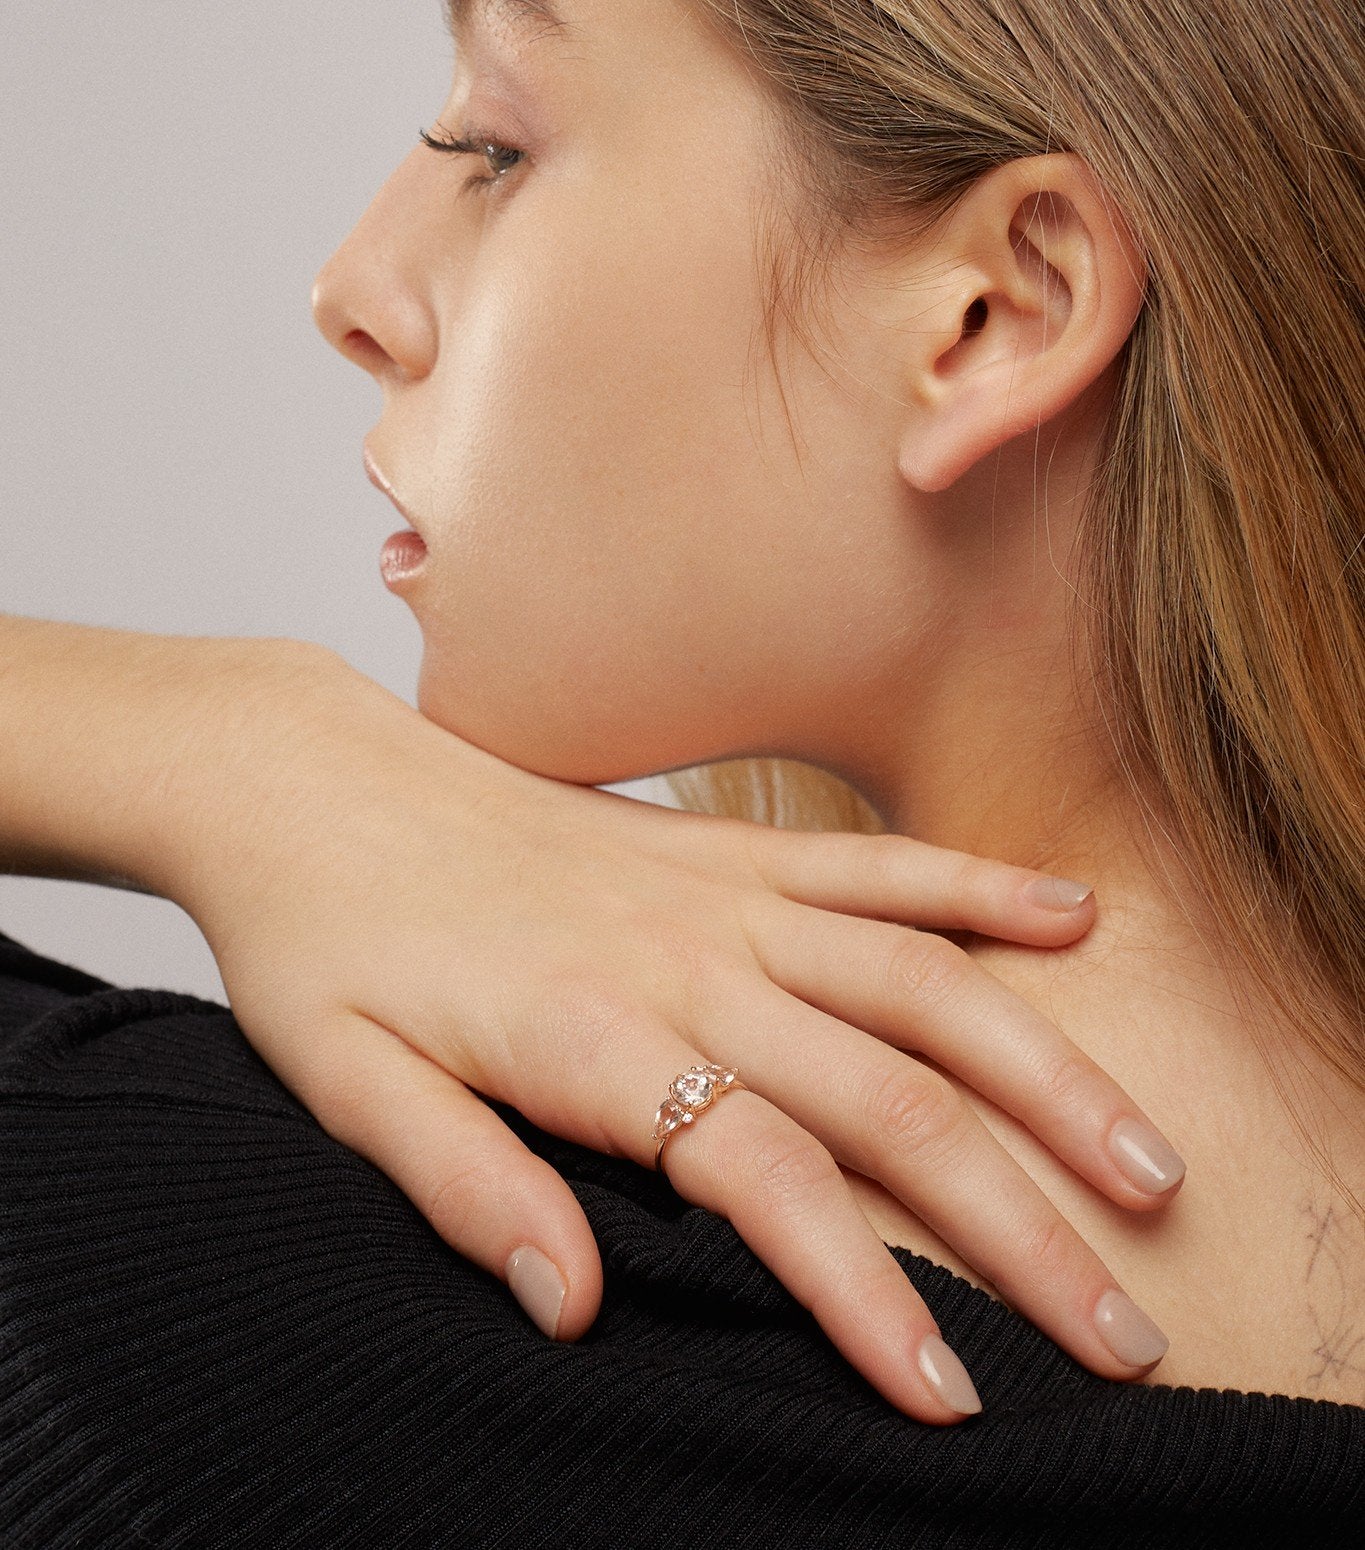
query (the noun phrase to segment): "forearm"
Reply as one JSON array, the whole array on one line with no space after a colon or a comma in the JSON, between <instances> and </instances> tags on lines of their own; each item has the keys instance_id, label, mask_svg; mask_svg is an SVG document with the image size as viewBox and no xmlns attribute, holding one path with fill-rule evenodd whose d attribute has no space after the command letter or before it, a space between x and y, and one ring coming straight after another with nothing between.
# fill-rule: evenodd
<instances>
[{"instance_id":1,"label":"forearm","mask_svg":"<svg viewBox=\"0 0 1365 1550\"><path fill-rule=\"evenodd\" d=\"M331 653L310 644L285 640L157 635L0 615L0 870L38 876L85 879L174 897L175 868L185 863L190 831L213 800L213 784L227 780L228 752L253 704L284 676L314 672Z\"/></svg>"}]
</instances>

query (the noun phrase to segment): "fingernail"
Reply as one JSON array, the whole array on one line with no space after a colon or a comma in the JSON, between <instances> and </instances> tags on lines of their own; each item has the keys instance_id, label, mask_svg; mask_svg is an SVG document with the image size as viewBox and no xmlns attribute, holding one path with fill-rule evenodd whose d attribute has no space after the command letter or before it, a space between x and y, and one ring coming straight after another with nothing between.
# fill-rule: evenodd
<instances>
[{"instance_id":1,"label":"fingernail","mask_svg":"<svg viewBox=\"0 0 1365 1550\"><path fill-rule=\"evenodd\" d=\"M1036 906L1055 912L1071 912L1078 908L1093 892L1093 887L1073 881L1049 876L1033 879L1023 890L1023 896Z\"/></svg>"},{"instance_id":2,"label":"fingernail","mask_svg":"<svg viewBox=\"0 0 1365 1550\"><path fill-rule=\"evenodd\" d=\"M1124 1117L1115 1124L1108 1137L1108 1149L1117 1166L1134 1185L1148 1193L1159 1194L1171 1188L1185 1175L1185 1162L1160 1134L1147 1125L1131 1117Z\"/></svg>"},{"instance_id":3,"label":"fingernail","mask_svg":"<svg viewBox=\"0 0 1365 1550\"><path fill-rule=\"evenodd\" d=\"M1161 1358L1169 1348L1169 1341L1154 1322L1123 1293L1112 1288L1100 1298L1095 1310L1094 1321L1102 1340L1119 1361L1135 1367L1149 1366Z\"/></svg>"},{"instance_id":4,"label":"fingernail","mask_svg":"<svg viewBox=\"0 0 1365 1550\"><path fill-rule=\"evenodd\" d=\"M554 1339L566 1290L566 1282L554 1263L533 1245L522 1245L510 1255L506 1264L507 1284L522 1307L546 1336Z\"/></svg>"},{"instance_id":5,"label":"fingernail","mask_svg":"<svg viewBox=\"0 0 1365 1550\"><path fill-rule=\"evenodd\" d=\"M923 1375L942 1401L961 1415L980 1413L982 1405L974 1385L961 1361L941 1337L935 1334L928 1334L919 1348L918 1365Z\"/></svg>"}]
</instances>

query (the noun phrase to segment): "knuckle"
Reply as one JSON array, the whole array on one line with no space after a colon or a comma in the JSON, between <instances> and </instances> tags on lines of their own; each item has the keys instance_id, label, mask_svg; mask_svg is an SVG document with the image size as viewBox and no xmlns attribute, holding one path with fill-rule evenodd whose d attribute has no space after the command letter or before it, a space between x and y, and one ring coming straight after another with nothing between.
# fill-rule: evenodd
<instances>
[{"instance_id":1,"label":"knuckle","mask_svg":"<svg viewBox=\"0 0 1365 1550\"><path fill-rule=\"evenodd\" d=\"M1073 1231L1061 1216L1052 1214L1026 1224L1021 1247L1023 1261L1041 1269L1044 1281L1059 1280L1072 1266L1075 1237Z\"/></svg>"},{"instance_id":2,"label":"knuckle","mask_svg":"<svg viewBox=\"0 0 1365 1550\"><path fill-rule=\"evenodd\" d=\"M951 864L950 883L953 892L977 901L994 896L999 889L1002 869L1001 864L975 855L959 853L954 855Z\"/></svg>"},{"instance_id":3,"label":"knuckle","mask_svg":"<svg viewBox=\"0 0 1365 1550\"><path fill-rule=\"evenodd\" d=\"M770 826L712 814L726 827L714 830L723 838L730 837L735 840L750 874L766 888L780 892L777 876L782 861L787 855L784 837L793 833Z\"/></svg>"},{"instance_id":4,"label":"knuckle","mask_svg":"<svg viewBox=\"0 0 1365 1550\"><path fill-rule=\"evenodd\" d=\"M1036 1079L1039 1096L1051 1107L1068 1109L1081 1108L1094 1087L1095 1069L1086 1058L1078 1054L1067 1054L1051 1061L1039 1071Z\"/></svg>"},{"instance_id":5,"label":"knuckle","mask_svg":"<svg viewBox=\"0 0 1365 1550\"><path fill-rule=\"evenodd\" d=\"M717 943L698 931L681 929L676 924L656 944L657 962L661 971L658 983L664 989L669 1003L687 1026L695 1025L697 1010L730 966L726 956Z\"/></svg>"},{"instance_id":6,"label":"knuckle","mask_svg":"<svg viewBox=\"0 0 1365 1550\"><path fill-rule=\"evenodd\" d=\"M644 1017L638 1005L619 984L578 969L557 968L542 972L528 1007L510 1008L500 1023L495 1049L486 1040L479 1065L489 1066L503 1097L526 1099L529 1094L547 1091L552 1082L570 1082L577 1091L584 1080L591 1081L619 1056L624 1045L638 1048Z\"/></svg>"},{"instance_id":7,"label":"knuckle","mask_svg":"<svg viewBox=\"0 0 1365 1550\"><path fill-rule=\"evenodd\" d=\"M561 1047L572 1050L575 1061L587 1059L627 1036L639 1020L639 1013L633 1001L620 986L610 980L580 971L562 971L546 986L542 1016L555 1042Z\"/></svg>"},{"instance_id":8,"label":"knuckle","mask_svg":"<svg viewBox=\"0 0 1365 1550\"><path fill-rule=\"evenodd\" d=\"M446 1171L419 1191L415 1202L427 1220L446 1241L458 1245L463 1242L470 1222L476 1218L487 1218L489 1201L493 1193L495 1171L478 1161L472 1160L455 1169Z\"/></svg>"},{"instance_id":9,"label":"knuckle","mask_svg":"<svg viewBox=\"0 0 1365 1550\"><path fill-rule=\"evenodd\" d=\"M900 1000L908 996L921 1005L937 1005L961 993L972 967L971 959L961 948L941 937L929 933L909 932L892 952L889 967L890 990L893 998Z\"/></svg>"},{"instance_id":10,"label":"knuckle","mask_svg":"<svg viewBox=\"0 0 1365 1550\"><path fill-rule=\"evenodd\" d=\"M906 837L890 833L861 836L854 842L858 846L857 861L859 871L879 887L892 888L904 881L913 854L908 848L918 844ZM831 838L843 838L847 846L847 836L831 836Z\"/></svg>"},{"instance_id":11,"label":"knuckle","mask_svg":"<svg viewBox=\"0 0 1365 1550\"><path fill-rule=\"evenodd\" d=\"M882 1076L870 1089L864 1108L874 1135L888 1139L902 1152L909 1152L921 1165L937 1160L959 1143L967 1116L965 1100L952 1084L926 1068L908 1072L895 1072Z\"/></svg>"},{"instance_id":12,"label":"knuckle","mask_svg":"<svg viewBox=\"0 0 1365 1550\"><path fill-rule=\"evenodd\" d=\"M837 1170L832 1158L824 1147L805 1132L783 1132L766 1138L753 1148L749 1167L750 1183L758 1203L764 1209L786 1214L803 1205L809 1197L827 1189Z\"/></svg>"},{"instance_id":13,"label":"knuckle","mask_svg":"<svg viewBox=\"0 0 1365 1550\"><path fill-rule=\"evenodd\" d=\"M650 993L665 999L672 1012L686 1020L692 1018L699 997L720 971L725 957L715 942L692 922L713 914L713 906L706 900L694 901L680 891L673 905L633 904L618 921L619 941L628 947L633 961L644 968L649 984L658 988ZM626 1007L617 1007L621 1019L628 1019L632 1015ZM622 999L619 990L614 999Z\"/></svg>"},{"instance_id":14,"label":"knuckle","mask_svg":"<svg viewBox=\"0 0 1365 1550\"><path fill-rule=\"evenodd\" d=\"M629 939L635 949L660 960L685 956L701 944L701 934L688 930L686 902L680 899L672 907L633 899L622 904L618 929Z\"/></svg>"}]
</instances>

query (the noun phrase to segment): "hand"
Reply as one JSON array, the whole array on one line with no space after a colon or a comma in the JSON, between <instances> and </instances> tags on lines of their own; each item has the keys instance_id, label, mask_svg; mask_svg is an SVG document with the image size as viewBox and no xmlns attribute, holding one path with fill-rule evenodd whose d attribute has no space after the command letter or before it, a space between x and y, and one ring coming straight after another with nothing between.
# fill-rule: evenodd
<instances>
[{"instance_id":1,"label":"hand","mask_svg":"<svg viewBox=\"0 0 1365 1550\"><path fill-rule=\"evenodd\" d=\"M668 1178L681 1195L726 1217L872 1385L905 1413L936 1424L962 1419L915 1360L935 1321L856 1203L838 1163L880 1180L1036 1324L1089 1368L1114 1379L1141 1376L1105 1348L1090 1315L1115 1278L941 1073L903 1051L912 1048L1019 1118L1064 1161L1119 1205L1149 1211L1173 1196L1143 1193L1117 1168L1104 1142L1120 1118L1150 1124L1121 1088L1042 1016L925 924L1049 947L1074 941L1094 923L1094 899L1059 910L1044 875L888 835L808 834L658 807L521 771L448 734L329 654L316 655L219 703L211 778L200 763L181 771L197 814L168 892L197 919L217 957L237 1020L258 1051L331 1133L388 1173L451 1246L505 1280L512 1255L542 1293L531 1302L544 1329L571 1340L589 1329L601 1301L601 1264L587 1220L566 1181L518 1140L479 1095L507 1102L548 1132L654 1167L653 1116L673 1075L703 1060L737 1066L743 1083L667 1147ZM559 1308L543 1296L554 1265L567 1287Z\"/></svg>"}]
</instances>

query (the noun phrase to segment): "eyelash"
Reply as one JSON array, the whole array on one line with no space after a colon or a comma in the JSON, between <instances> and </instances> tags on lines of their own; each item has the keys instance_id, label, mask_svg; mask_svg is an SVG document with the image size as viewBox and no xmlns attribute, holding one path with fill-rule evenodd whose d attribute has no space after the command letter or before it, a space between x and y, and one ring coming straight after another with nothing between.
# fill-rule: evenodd
<instances>
[{"instance_id":1,"label":"eyelash","mask_svg":"<svg viewBox=\"0 0 1365 1550\"><path fill-rule=\"evenodd\" d=\"M472 176L464 186L486 190L503 181L525 156L525 151L501 143L483 130L470 130L463 139L451 140L436 138L423 129L418 132L422 142L434 150L452 154L473 154L486 156L490 153L505 153L518 159L509 166L505 166L488 177Z\"/></svg>"}]
</instances>

